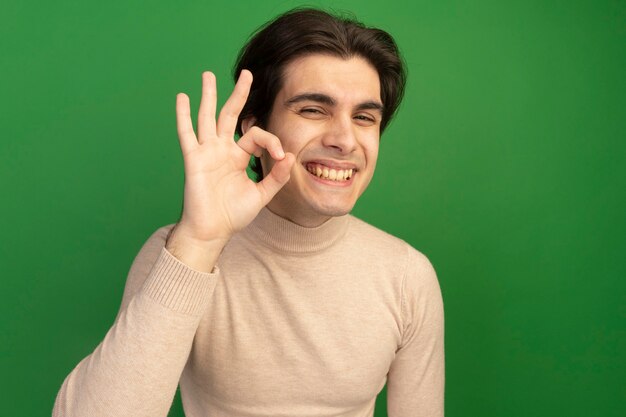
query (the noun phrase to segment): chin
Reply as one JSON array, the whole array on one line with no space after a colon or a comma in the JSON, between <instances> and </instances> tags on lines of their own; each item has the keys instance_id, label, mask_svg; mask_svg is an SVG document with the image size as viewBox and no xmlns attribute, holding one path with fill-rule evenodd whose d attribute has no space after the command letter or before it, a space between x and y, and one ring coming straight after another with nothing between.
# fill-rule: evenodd
<instances>
[{"instance_id":1,"label":"chin","mask_svg":"<svg viewBox=\"0 0 626 417\"><path fill-rule=\"evenodd\" d=\"M328 216L333 217L342 216L348 214L353 210L354 204L332 205L326 205L316 204L311 208L318 214L324 216Z\"/></svg>"}]
</instances>

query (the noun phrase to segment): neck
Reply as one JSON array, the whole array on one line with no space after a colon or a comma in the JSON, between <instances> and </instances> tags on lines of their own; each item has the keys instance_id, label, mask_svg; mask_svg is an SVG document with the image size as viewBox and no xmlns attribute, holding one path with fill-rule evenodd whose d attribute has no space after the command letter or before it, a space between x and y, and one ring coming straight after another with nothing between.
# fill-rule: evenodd
<instances>
[{"instance_id":1,"label":"neck","mask_svg":"<svg viewBox=\"0 0 626 417\"><path fill-rule=\"evenodd\" d=\"M311 253L327 249L336 243L346 233L350 220L350 215L328 217L327 221L316 227L308 227L297 224L288 219L273 212L266 206L260 212L253 222L247 227L245 235L257 243L263 243L276 251L292 253Z\"/></svg>"},{"instance_id":2,"label":"neck","mask_svg":"<svg viewBox=\"0 0 626 417\"><path fill-rule=\"evenodd\" d=\"M268 210L272 212L272 213L300 226L308 228L314 228L320 226L328 221L332 216L317 214L319 213L303 213L299 211L291 209L288 207L283 207L277 204L274 204L274 199L267 206Z\"/></svg>"}]
</instances>

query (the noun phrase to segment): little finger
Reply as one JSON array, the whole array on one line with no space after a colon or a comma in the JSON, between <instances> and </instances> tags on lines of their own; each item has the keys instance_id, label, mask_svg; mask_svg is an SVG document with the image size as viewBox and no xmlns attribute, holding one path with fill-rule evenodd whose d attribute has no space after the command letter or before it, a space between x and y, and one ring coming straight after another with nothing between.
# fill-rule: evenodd
<instances>
[{"instance_id":1,"label":"little finger","mask_svg":"<svg viewBox=\"0 0 626 417\"><path fill-rule=\"evenodd\" d=\"M177 130L182 153L185 154L191 150L197 145L197 139L196 139L190 115L189 97L183 93L177 94L176 106Z\"/></svg>"}]
</instances>

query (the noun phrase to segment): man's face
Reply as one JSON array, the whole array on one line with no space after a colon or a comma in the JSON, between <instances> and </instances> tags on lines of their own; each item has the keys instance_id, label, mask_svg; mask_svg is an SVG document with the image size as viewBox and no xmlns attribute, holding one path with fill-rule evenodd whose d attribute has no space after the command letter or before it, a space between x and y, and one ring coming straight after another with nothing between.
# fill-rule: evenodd
<instances>
[{"instance_id":1,"label":"man's face","mask_svg":"<svg viewBox=\"0 0 626 417\"><path fill-rule=\"evenodd\" d=\"M285 151L293 153L296 158L289 181L267 206L271 211L298 224L309 227L317 226L331 217L349 213L359 197L366 189L374 173L378 154L382 107L379 77L376 70L366 61L358 56L346 60L326 55L314 54L297 59L286 66L282 88L277 95L266 128L279 138ZM261 160L265 176L273 165L271 157L264 153Z\"/></svg>"}]
</instances>

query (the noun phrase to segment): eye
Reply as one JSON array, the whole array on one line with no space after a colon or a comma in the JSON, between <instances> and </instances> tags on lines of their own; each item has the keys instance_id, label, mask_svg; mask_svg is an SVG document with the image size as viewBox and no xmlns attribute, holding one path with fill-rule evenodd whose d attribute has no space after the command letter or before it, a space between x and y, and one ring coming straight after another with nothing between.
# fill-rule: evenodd
<instances>
[{"instance_id":1,"label":"eye","mask_svg":"<svg viewBox=\"0 0 626 417\"><path fill-rule=\"evenodd\" d=\"M302 113L309 113L313 114L317 113L321 114L322 112L322 111L316 108L304 108L299 111Z\"/></svg>"},{"instance_id":2,"label":"eye","mask_svg":"<svg viewBox=\"0 0 626 417\"><path fill-rule=\"evenodd\" d=\"M368 124L372 124L376 123L376 119L374 117L364 114L357 114L359 115L355 115L354 118L355 119L362 123Z\"/></svg>"},{"instance_id":3,"label":"eye","mask_svg":"<svg viewBox=\"0 0 626 417\"><path fill-rule=\"evenodd\" d=\"M315 120L324 118L326 114L326 112L322 109L318 107L303 107L305 108L301 108L298 112L301 116L309 119L313 119Z\"/></svg>"}]
</instances>

